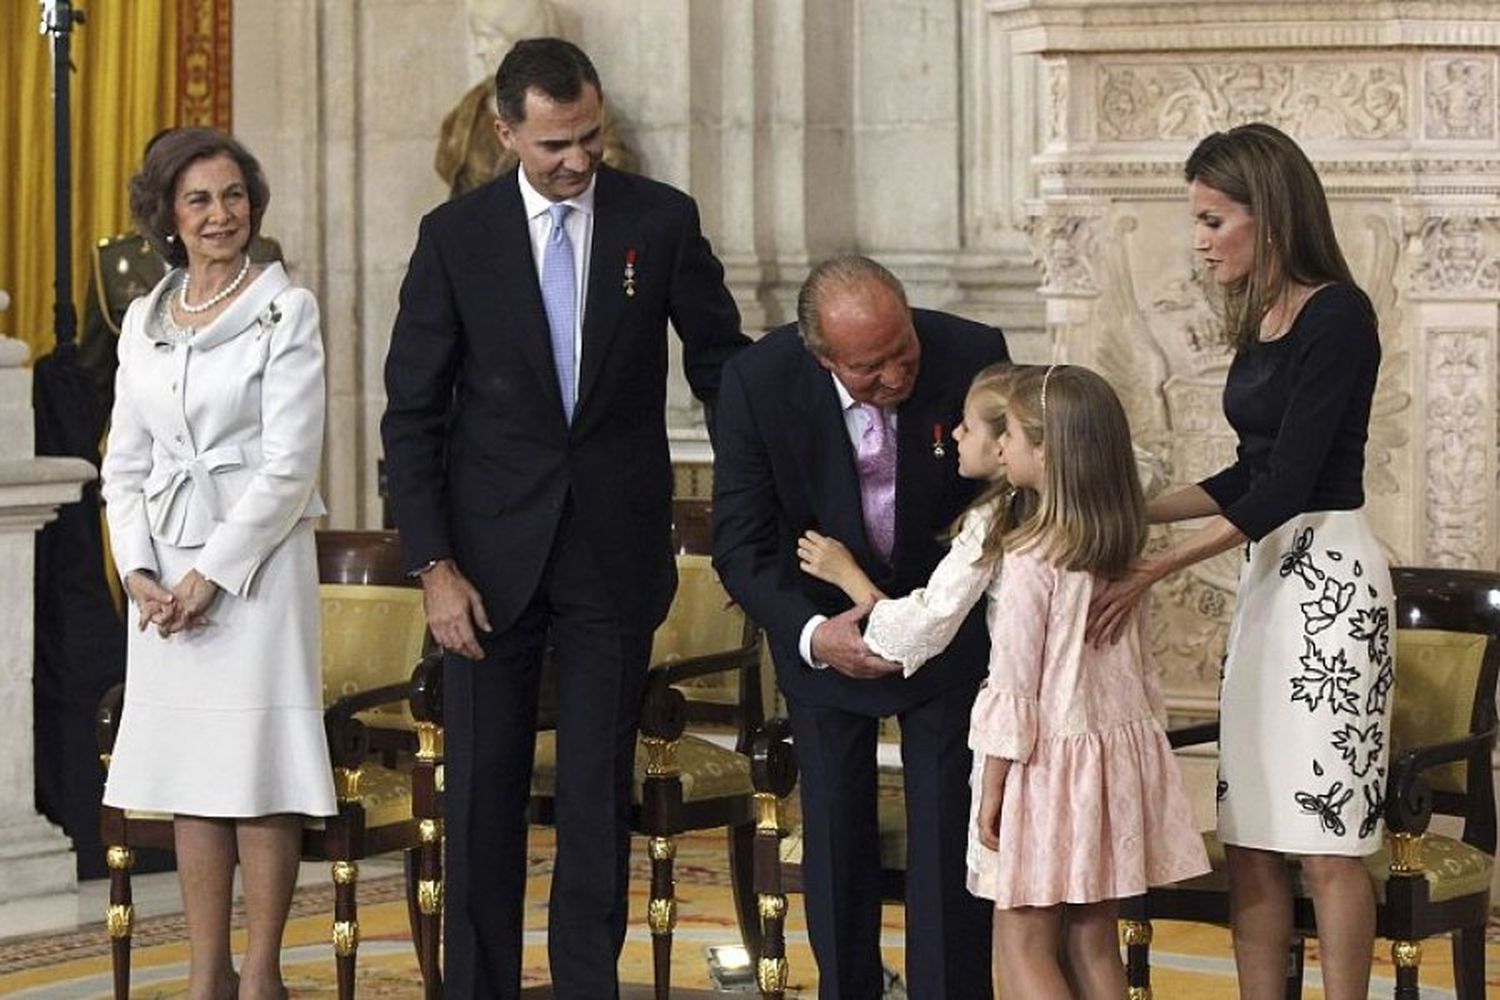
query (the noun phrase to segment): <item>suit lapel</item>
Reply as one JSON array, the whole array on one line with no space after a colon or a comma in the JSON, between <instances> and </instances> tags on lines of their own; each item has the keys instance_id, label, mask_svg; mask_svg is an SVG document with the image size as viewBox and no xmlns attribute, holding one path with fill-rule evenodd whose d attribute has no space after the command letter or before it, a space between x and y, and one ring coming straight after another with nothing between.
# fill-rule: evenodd
<instances>
[{"instance_id":1,"label":"suit lapel","mask_svg":"<svg viewBox=\"0 0 1500 1000\"><path fill-rule=\"evenodd\" d=\"M488 308L500 330L514 333L515 345L533 370L544 394L554 403L553 412L562 417L561 396L551 350L551 338L539 286L527 221L516 175L513 169L494 182L491 195L482 209L487 238L483 241L484 273L494 276L496 293Z\"/></svg>"},{"instance_id":2,"label":"suit lapel","mask_svg":"<svg viewBox=\"0 0 1500 1000\"><path fill-rule=\"evenodd\" d=\"M601 167L597 175L592 243L582 337L582 368L579 386L578 409L583 409L604 368L610 345L621 325L622 314L628 300L624 291L624 269L628 250L634 250L639 258L644 251L636 220L636 205L625 190L625 180L614 171ZM640 266L651 266L643 259Z\"/></svg>"},{"instance_id":3,"label":"suit lapel","mask_svg":"<svg viewBox=\"0 0 1500 1000\"><path fill-rule=\"evenodd\" d=\"M951 439L953 412L962 407L951 399L951 380L944 377L943 360L924 344L922 360L912 394L898 409L898 448L894 559L901 552L904 536L913 531L928 532L931 513L940 509L951 475L950 466L956 469L956 446ZM935 442L942 444L942 455L936 454Z\"/></svg>"}]
</instances>

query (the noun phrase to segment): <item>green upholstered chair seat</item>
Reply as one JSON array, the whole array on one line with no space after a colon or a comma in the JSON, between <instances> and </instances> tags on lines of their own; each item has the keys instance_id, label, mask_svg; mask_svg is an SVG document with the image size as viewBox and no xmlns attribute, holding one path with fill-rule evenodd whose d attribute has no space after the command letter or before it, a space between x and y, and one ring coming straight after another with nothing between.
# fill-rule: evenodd
<instances>
[{"instance_id":1,"label":"green upholstered chair seat","mask_svg":"<svg viewBox=\"0 0 1500 1000\"><path fill-rule=\"evenodd\" d=\"M696 736L684 735L678 743L676 755L683 789L683 802L687 803L753 794L749 758ZM550 798L554 795L556 778L556 754L555 731L543 731L537 737L531 791L533 797ZM640 804L642 787L646 774L647 757L639 740L634 765L633 803Z\"/></svg>"},{"instance_id":2,"label":"green upholstered chair seat","mask_svg":"<svg viewBox=\"0 0 1500 1000\"><path fill-rule=\"evenodd\" d=\"M1494 860L1482 851L1454 838L1428 833L1422 841L1422 858L1431 901L1436 903L1484 892L1489 889ZM1178 883L1176 887L1190 891L1224 893L1228 890L1224 848L1214 833L1206 833L1203 840L1214 870L1204 875ZM1386 882L1389 878L1390 855L1387 846L1363 859L1375 885L1378 900L1384 903ZM1298 878L1294 883L1294 891L1300 896L1306 895Z\"/></svg>"},{"instance_id":3,"label":"green upholstered chair seat","mask_svg":"<svg viewBox=\"0 0 1500 1000\"><path fill-rule=\"evenodd\" d=\"M887 871L904 871L907 852L905 810L903 799L882 797L878 803L878 815L881 868ZM802 831L799 826L782 840L781 857L784 864L802 864Z\"/></svg>"}]
</instances>

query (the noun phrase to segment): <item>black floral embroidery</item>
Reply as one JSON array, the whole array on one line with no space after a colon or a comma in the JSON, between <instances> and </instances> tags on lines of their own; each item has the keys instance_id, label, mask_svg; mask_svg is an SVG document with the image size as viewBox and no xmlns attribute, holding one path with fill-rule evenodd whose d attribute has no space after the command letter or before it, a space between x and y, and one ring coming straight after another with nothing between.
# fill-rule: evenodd
<instances>
[{"instance_id":1,"label":"black floral embroidery","mask_svg":"<svg viewBox=\"0 0 1500 1000\"><path fill-rule=\"evenodd\" d=\"M1335 730L1332 736L1332 745L1350 765L1353 776L1362 779L1379 760L1384 746L1384 735L1379 718L1362 727L1350 722Z\"/></svg>"},{"instance_id":2,"label":"black floral embroidery","mask_svg":"<svg viewBox=\"0 0 1500 1000\"><path fill-rule=\"evenodd\" d=\"M1389 608L1383 605L1369 608L1363 608L1356 610L1350 621L1350 638L1367 643L1367 654L1372 662L1377 662L1387 654L1389 643Z\"/></svg>"},{"instance_id":3,"label":"black floral embroidery","mask_svg":"<svg viewBox=\"0 0 1500 1000\"><path fill-rule=\"evenodd\" d=\"M1283 579L1296 574L1310 591L1317 589L1317 585L1324 577L1324 573L1313 564L1311 553L1311 547L1313 539L1313 528L1307 527L1294 538L1292 548L1281 556L1279 574Z\"/></svg>"},{"instance_id":4,"label":"black floral embroidery","mask_svg":"<svg viewBox=\"0 0 1500 1000\"><path fill-rule=\"evenodd\" d=\"M1364 783L1362 791L1365 809L1365 813L1358 831L1359 838L1366 838L1373 834L1383 814L1383 773L1380 781Z\"/></svg>"},{"instance_id":5,"label":"black floral embroidery","mask_svg":"<svg viewBox=\"0 0 1500 1000\"><path fill-rule=\"evenodd\" d=\"M1342 782L1336 780L1324 794L1315 794L1304 791L1296 792L1294 796L1303 813L1317 816L1323 829L1337 836L1345 835L1346 827L1341 817L1344 806L1354 795L1353 788L1345 789Z\"/></svg>"},{"instance_id":6,"label":"black floral embroidery","mask_svg":"<svg viewBox=\"0 0 1500 1000\"><path fill-rule=\"evenodd\" d=\"M1377 662L1379 666L1375 680L1366 697L1365 710L1366 714L1383 718L1386 712L1389 694L1394 682L1393 660L1387 651Z\"/></svg>"},{"instance_id":7,"label":"black floral embroidery","mask_svg":"<svg viewBox=\"0 0 1500 1000\"><path fill-rule=\"evenodd\" d=\"M1301 603L1300 607L1305 620L1305 632L1309 635L1316 635L1331 626L1337 618L1347 610L1353 598L1355 588L1353 583L1345 583L1330 577L1323 580L1323 593L1313 601Z\"/></svg>"},{"instance_id":8,"label":"black floral embroidery","mask_svg":"<svg viewBox=\"0 0 1500 1000\"><path fill-rule=\"evenodd\" d=\"M1306 652L1299 659L1304 671L1301 675L1290 679L1293 702L1301 701L1306 703L1310 712L1314 711L1326 700L1333 713L1358 714L1358 697L1354 687L1359 678L1359 670L1353 665L1349 664L1342 648L1331 658L1326 658L1310 639L1304 637Z\"/></svg>"}]
</instances>

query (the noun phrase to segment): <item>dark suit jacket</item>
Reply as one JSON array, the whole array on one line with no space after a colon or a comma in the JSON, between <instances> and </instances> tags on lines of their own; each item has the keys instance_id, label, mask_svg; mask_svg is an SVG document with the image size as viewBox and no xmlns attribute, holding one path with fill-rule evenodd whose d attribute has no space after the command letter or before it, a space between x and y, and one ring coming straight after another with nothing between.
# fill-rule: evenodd
<instances>
[{"instance_id":1,"label":"dark suit jacket","mask_svg":"<svg viewBox=\"0 0 1500 1000\"><path fill-rule=\"evenodd\" d=\"M913 310L914 324L923 349L912 395L899 407L895 542L890 568L873 555L865 535L854 456L831 374L805 349L794 326L776 329L725 367L718 408L714 480L714 563L728 590L767 631L783 693L806 702L870 714L892 714L927 699L947 685L979 679L986 669L988 643L981 609L974 610L947 651L909 679L852 680L832 670L814 671L802 661L797 647L801 631L813 614L834 615L851 607L842 592L799 571L795 554L796 538L810 528L845 542L864 570L885 593L899 597L924 584L946 550L945 532L982 485L959 477L952 429L962 418L963 398L976 371L1009 356L999 330L938 312ZM934 438L941 441L943 455L935 455Z\"/></svg>"},{"instance_id":2,"label":"dark suit jacket","mask_svg":"<svg viewBox=\"0 0 1500 1000\"><path fill-rule=\"evenodd\" d=\"M676 582L670 544L672 477L664 423L669 318L683 340L685 373L696 396L712 405L723 361L746 344L737 308L723 283L723 269L701 232L696 206L688 196L663 184L601 166L598 173L577 403L571 427L563 416L537 273L515 169L424 217L402 290L385 371L388 405L382 424L389 497L410 568L450 555L479 588L497 630L511 623L535 591L568 495L623 613L634 624L651 629L664 617ZM625 294L626 257L634 259L635 295Z\"/></svg>"}]
</instances>

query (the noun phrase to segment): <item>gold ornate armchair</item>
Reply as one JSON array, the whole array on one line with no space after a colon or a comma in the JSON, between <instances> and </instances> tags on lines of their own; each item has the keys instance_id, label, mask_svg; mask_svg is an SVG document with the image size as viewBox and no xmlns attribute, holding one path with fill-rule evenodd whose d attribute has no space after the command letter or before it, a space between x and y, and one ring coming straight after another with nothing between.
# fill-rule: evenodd
<instances>
[{"instance_id":1,"label":"gold ornate armchair","mask_svg":"<svg viewBox=\"0 0 1500 1000\"><path fill-rule=\"evenodd\" d=\"M671 991L671 955L677 908L674 879L677 836L688 831L726 828L735 905L744 943L753 957L759 955L759 923L752 883L756 807L748 754L750 736L763 722L760 633L724 592L707 554L709 521L706 501L674 501L674 522L680 550L677 558L679 585L667 618L654 634L650 670L643 699L632 796L632 828L647 839L652 873L647 918L652 933L655 996L667 1000ZM528 820L537 825L552 825L556 768L555 732L548 703L548 669L545 665ZM441 725L441 657L430 657L420 665L414 678L413 710L434 724ZM441 795L441 780L428 782L434 810ZM721 738L707 738L715 728Z\"/></svg>"},{"instance_id":2,"label":"gold ornate armchair","mask_svg":"<svg viewBox=\"0 0 1500 1000\"><path fill-rule=\"evenodd\" d=\"M337 795L338 814L306 821L302 846L303 859L329 861L336 893L332 932L340 1000L352 999L359 932L355 893L360 859L398 850L406 852L408 901L413 935L429 998L438 996L437 951L441 887L438 877L440 830L434 814L414 815L414 784L422 751L427 751L429 779L438 732L419 709L423 693L410 678L427 641L421 591L400 571L399 544L394 532L325 531L317 534L322 616L325 722ZM131 812L104 806L101 825L111 879L107 927L111 939L115 997L128 998L133 909L129 874L135 848L173 848L172 816ZM96 720L100 752L107 768L123 706L123 685L116 685L101 701Z\"/></svg>"},{"instance_id":3,"label":"gold ornate armchair","mask_svg":"<svg viewBox=\"0 0 1500 1000\"><path fill-rule=\"evenodd\" d=\"M1397 599L1396 661L1391 758L1385 805L1387 847L1365 860L1378 894L1377 934L1392 941L1397 1000L1416 1000L1423 939L1451 933L1457 993L1460 1000L1480 1000L1485 995L1484 940L1496 843L1496 812L1490 754L1496 740L1496 683L1500 668L1500 573L1414 568L1393 570ZM1204 836L1215 870L1202 877L1151 891L1122 904L1131 1000L1150 998L1149 951L1153 918L1228 924L1228 899L1223 850L1215 835ZM1317 935L1312 903L1298 884L1294 908L1295 937L1288 965L1287 997L1301 996L1303 937ZM1216 721L1168 733L1174 747L1213 742L1219 735ZM1433 813L1461 818L1460 836L1444 836L1428 829Z\"/></svg>"}]
</instances>

